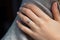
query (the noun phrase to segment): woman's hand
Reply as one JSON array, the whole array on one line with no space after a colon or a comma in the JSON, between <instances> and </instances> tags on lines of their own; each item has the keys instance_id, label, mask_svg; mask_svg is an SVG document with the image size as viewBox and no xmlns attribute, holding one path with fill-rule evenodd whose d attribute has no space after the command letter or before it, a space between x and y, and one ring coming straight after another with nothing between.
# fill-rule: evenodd
<instances>
[{"instance_id":1,"label":"woman's hand","mask_svg":"<svg viewBox=\"0 0 60 40\"><path fill-rule=\"evenodd\" d=\"M24 5L25 6L19 9L22 11L17 13L24 23L26 23L30 28L29 28L23 25L23 24L21 24L21 22L17 21L17 23L20 29L33 38L33 39L35 39L35 40L60 40L60 14L59 14L59 10L58 11L57 2L56 2L52 5L52 13L53 13L54 19L50 18L48 15L46 15L46 13L43 12L42 10L35 5L34 4L26 4ZM24 13L25 15L21 14ZM25 15L26 15L26 16Z\"/></svg>"}]
</instances>

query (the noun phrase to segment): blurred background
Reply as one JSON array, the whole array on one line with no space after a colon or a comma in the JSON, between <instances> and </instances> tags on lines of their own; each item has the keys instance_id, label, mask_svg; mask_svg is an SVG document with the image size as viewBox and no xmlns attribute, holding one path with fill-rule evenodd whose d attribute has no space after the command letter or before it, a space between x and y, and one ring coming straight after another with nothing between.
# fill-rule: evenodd
<instances>
[{"instance_id":1,"label":"blurred background","mask_svg":"<svg viewBox=\"0 0 60 40\"><path fill-rule=\"evenodd\" d=\"M22 2L22 0L0 0L0 39L3 37L11 25L15 18L17 14L16 13L19 9L20 6Z\"/></svg>"}]
</instances>

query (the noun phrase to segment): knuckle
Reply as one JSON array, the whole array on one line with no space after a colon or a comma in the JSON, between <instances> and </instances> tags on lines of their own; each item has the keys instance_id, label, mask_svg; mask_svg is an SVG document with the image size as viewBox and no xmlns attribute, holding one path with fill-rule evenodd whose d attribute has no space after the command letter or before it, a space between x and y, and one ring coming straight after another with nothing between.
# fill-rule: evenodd
<instances>
[{"instance_id":1,"label":"knuckle","mask_svg":"<svg viewBox=\"0 0 60 40\"><path fill-rule=\"evenodd\" d=\"M29 33L33 36L35 36L35 33L33 32Z\"/></svg>"},{"instance_id":2,"label":"knuckle","mask_svg":"<svg viewBox=\"0 0 60 40\"><path fill-rule=\"evenodd\" d=\"M30 9L26 9L25 12L28 13L32 11Z\"/></svg>"}]
</instances>

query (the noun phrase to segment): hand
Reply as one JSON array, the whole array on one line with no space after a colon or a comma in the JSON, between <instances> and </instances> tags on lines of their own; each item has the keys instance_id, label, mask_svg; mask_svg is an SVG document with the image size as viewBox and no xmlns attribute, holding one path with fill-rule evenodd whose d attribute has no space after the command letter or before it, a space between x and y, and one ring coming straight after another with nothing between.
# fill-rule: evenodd
<instances>
[{"instance_id":1,"label":"hand","mask_svg":"<svg viewBox=\"0 0 60 40\"><path fill-rule=\"evenodd\" d=\"M32 37L32 38L36 40L60 40L60 14L59 14L59 10L58 11L57 2L54 3L52 6L52 13L53 13L54 19L50 18L46 13L41 10L40 8L37 7L36 5L33 4L25 4L24 7L20 8L21 12L16 13L19 15L19 17L21 18L23 22L26 23L31 28L26 27L25 25L21 24L21 22L17 21L17 24L18 24L19 28L27 34ZM21 14L24 13L25 15ZM25 16L25 15L27 15Z\"/></svg>"}]
</instances>

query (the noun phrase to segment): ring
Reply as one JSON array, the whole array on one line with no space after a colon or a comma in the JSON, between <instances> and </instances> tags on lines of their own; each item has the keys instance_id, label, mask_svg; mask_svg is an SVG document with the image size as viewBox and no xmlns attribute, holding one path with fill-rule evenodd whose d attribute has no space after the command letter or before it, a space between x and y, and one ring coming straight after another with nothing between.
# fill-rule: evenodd
<instances>
[{"instance_id":1,"label":"ring","mask_svg":"<svg viewBox=\"0 0 60 40\"><path fill-rule=\"evenodd\" d=\"M25 22L30 23L32 21L29 19Z\"/></svg>"}]
</instances>

